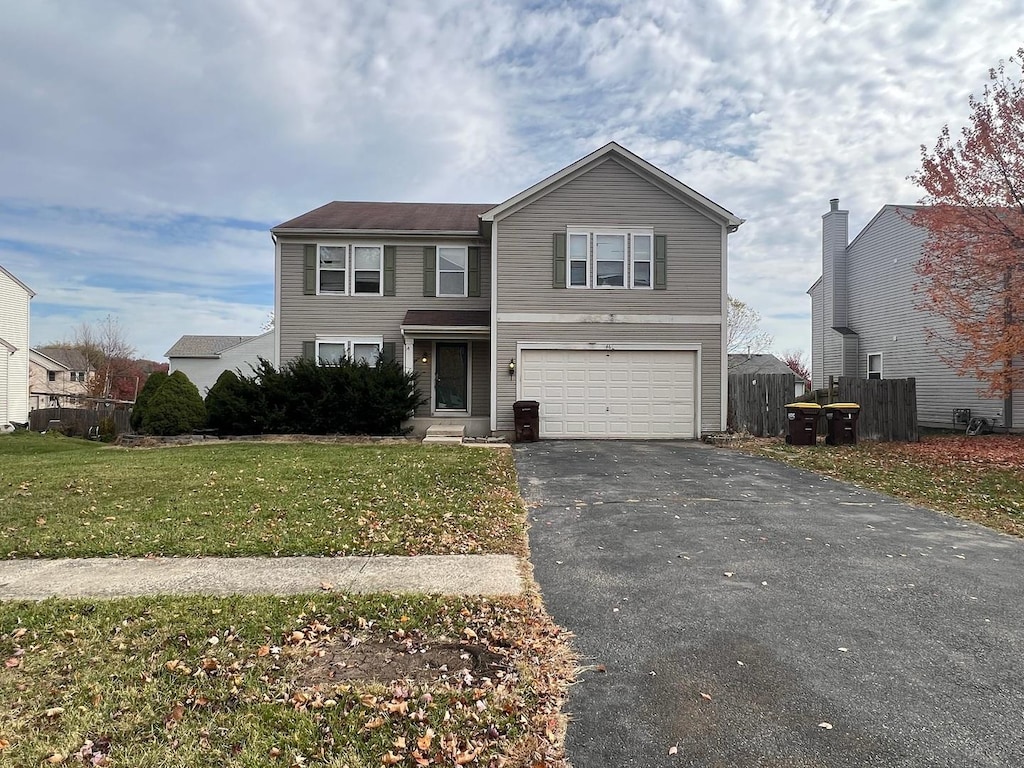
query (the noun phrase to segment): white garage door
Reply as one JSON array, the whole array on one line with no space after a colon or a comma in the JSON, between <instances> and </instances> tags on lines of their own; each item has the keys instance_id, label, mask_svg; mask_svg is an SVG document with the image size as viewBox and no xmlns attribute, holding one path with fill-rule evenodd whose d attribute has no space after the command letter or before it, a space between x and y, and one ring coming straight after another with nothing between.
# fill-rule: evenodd
<instances>
[{"instance_id":1,"label":"white garage door","mask_svg":"<svg viewBox=\"0 0 1024 768\"><path fill-rule=\"evenodd\" d=\"M691 351L571 350L550 350L528 349L521 352L521 399L540 401L540 437L546 438L695 438L696 353Z\"/></svg>"}]
</instances>

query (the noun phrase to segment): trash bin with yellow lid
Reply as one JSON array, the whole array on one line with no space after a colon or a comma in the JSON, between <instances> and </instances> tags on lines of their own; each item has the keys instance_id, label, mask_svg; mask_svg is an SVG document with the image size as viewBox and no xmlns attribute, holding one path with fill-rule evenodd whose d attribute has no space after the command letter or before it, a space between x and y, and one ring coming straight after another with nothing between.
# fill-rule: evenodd
<instances>
[{"instance_id":1,"label":"trash bin with yellow lid","mask_svg":"<svg viewBox=\"0 0 1024 768\"><path fill-rule=\"evenodd\" d=\"M788 444L797 445L815 445L817 437L817 423L821 407L815 403L803 402L798 402L785 405L787 413L788 429L785 439Z\"/></svg>"},{"instance_id":2,"label":"trash bin with yellow lid","mask_svg":"<svg viewBox=\"0 0 1024 768\"><path fill-rule=\"evenodd\" d=\"M822 411L826 420L826 444L831 445L857 444L857 425L861 408L858 403L834 403L823 407Z\"/></svg>"}]
</instances>

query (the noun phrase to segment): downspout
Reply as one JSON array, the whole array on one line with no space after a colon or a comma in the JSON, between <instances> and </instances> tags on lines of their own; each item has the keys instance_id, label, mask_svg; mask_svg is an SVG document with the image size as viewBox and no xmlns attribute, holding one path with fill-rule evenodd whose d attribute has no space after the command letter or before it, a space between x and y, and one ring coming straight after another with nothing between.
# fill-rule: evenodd
<instances>
[{"instance_id":1,"label":"downspout","mask_svg":"<svg viewBox=\"0 0 1024 768\"><path fill-rule=\"evenodd\" d=\"M274 268L275 280L274 303L274 349L272 362L275 369L279 369L281 353L280 341L281 315L281 252L279 240L275 234L271 231L271 237L274 244L275 261Z\"/></svg>"}]
</instances>

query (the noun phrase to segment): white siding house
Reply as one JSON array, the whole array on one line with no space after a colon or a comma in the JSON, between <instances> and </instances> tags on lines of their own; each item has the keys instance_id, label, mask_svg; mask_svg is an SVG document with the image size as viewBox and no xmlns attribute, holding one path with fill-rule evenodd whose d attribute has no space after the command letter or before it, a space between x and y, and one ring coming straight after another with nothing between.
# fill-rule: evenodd
<instances>
[{"instance_id":1,"label":"white siding house","mask_svg":"<svg viewBox=\"0 0 1024 768\"><path fill-rule=\"evenodd\" d=\"M920 279L915 268L926 245L927 232L909 222L914 206L885 205L851 242L847 242L848 211L839 209L839 200L831 200L830 209L823 217L822 246L822 277L808 289L812 305L812 383L817 389L827 386L829 375L865 378L916 378L919 422L924 426L953 427L954 410L970 408L971 416L991 419L998 425L1020 430L1024 427L1024 392L1018 391L1006 401L980 395L985 386L972 376L963 376L941 359L941 342L929 340L929 329L940 338L948 331L943 319L919 308L915 288Z\"/></svg>"},{"instance_id":2,"label":"white siding house","mask_svg":"<svg viewBox=\"0 0 1024 768\"><path fill-rule=\"evenodd\" d=\"M36 294L11 273L0 265L0 429L13 422L28 422L29 401L28 384L29 354L29 301Z\"/></svg>"},{"instance_id":3,"label":"white siding house","mask_svg":"<svg viewBox=\"0 0 1024 768\"><path fill-rule=\"evenodd\" d=\"M259 357L272 362L274 355L274 337L273 330L258 336L210 336L184 335L164 354L169 360L169 372L182 371L196 386L204 398L219 376L227 369L249 375L252 367L258 366Z\"/></svg>"}]
</instances>

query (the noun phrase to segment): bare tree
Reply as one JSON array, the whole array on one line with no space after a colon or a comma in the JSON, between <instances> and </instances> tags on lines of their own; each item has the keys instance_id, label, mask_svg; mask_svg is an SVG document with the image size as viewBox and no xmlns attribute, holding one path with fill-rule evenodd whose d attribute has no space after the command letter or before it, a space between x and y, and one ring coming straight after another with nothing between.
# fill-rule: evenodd
<instances>
[{"instance_id":1,"label":"bare tree","mask_svg":"<svg viewBox=\"0 0 1024 768\"><path fill-rule=\"evenodd\" d=\"M95 372L88 388L89 395L95 397L109 397L115 380L131 367L131 363L136 353L135 347L129 343L119 320L108 314L103 320L95 324L83 322L75 328L73 347L79 350L87 359Z\"/></svg>"},{"instance_id":2,"label":"bare tree","mask_svg":"<svg viewBox=\"0 0 1024 768\"><path fill-rule=\"evenodd\" d=\"M744 302L729 295L728 319L727 351L732 354L743 353L753 354L765 352L773 343L773 336L761 328L761 317L758 312Z\"/></svg>"}]
</instances>

